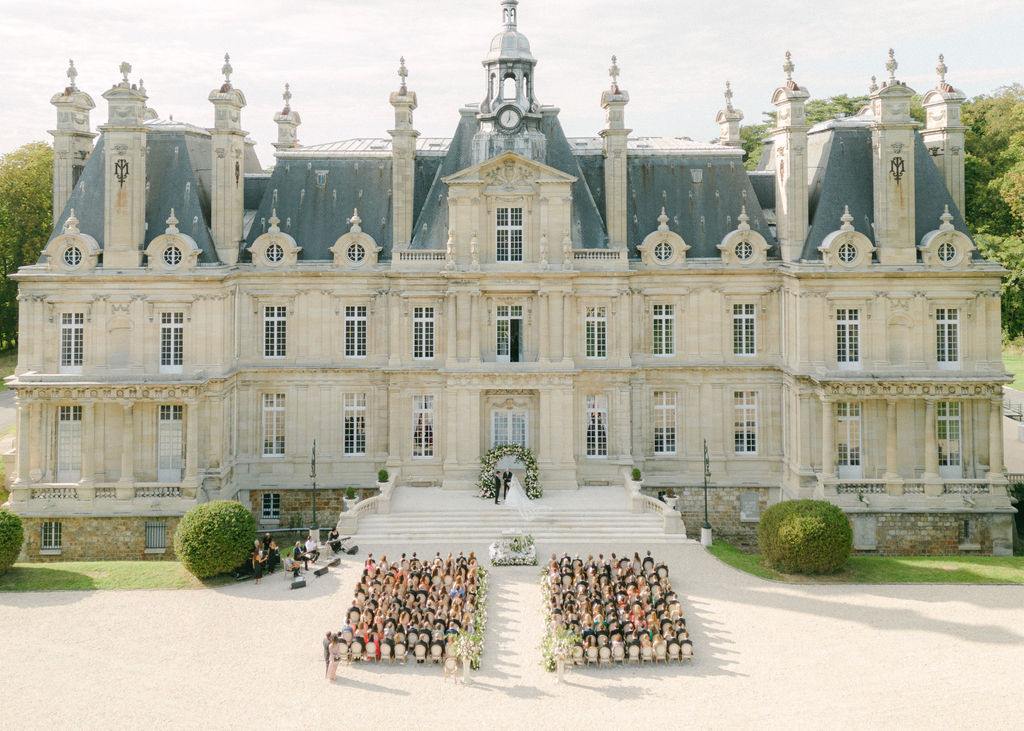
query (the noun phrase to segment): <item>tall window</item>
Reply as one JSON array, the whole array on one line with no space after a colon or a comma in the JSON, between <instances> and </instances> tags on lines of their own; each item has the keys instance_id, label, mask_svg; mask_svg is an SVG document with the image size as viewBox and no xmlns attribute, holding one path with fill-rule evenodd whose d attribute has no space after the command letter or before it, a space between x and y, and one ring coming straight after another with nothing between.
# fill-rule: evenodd
<instances>
[{"instance_id":1,"label":"tall window","mask_svg":"<svg viewBox=\"0 0 1024 731\"><path fill-rule=\"evenodd\" d=\"M183 365L183 332L184 314L180 312L162 312L160 323L160 373L180 373Z\"/></svg>"},{"instance_id":2,"label":"tall window","mask_svg":"<svg viewBox=\"0 0 1024 731\"><path fill-rule=\"evenodd\" d=\"M734 450L736 454L753 454L757 452L757 392L751 392L735 391L734 396Z\"/></svg>"},{"instance_id":3,"label":"tall window","mask_svg":"<svg viewBox=\"0 0 1024 731\"><path fill-rule=\"evenodd\" d=\"M281 516L281 493L263 493L261 500L261 518L268 520L278 520Z\"/></svg>"},{"instance_id":4,"label":"tall window","mask_svg":"<svg viewBox=\"0 0 1024 731\"><path fill-rule=\"evenodd\" d=\"M264 311L264 358L286 358L287 322L287 306L265 306Z\"/></svg>"},{"instance_id":5,"label":"tall window","mask_svg":"<svg viewBox=\"0 0 1024 731\"><path fill-rule=\"evenodd\" d=\"M279 457L285 455L285 394L262 394L262 423L263 445L262 453L264 457Z\"/></svg>"},{"instance_id":6,"label":"tall window","mask_svg":"<svg viewBox=\"0 0 1024 731\"><path fill-rule=\"evenodd\" d=\"M496 446L510 444L528 447L528 414L524 411L497 409L492 412L492 446Z\"/></svg>"},{"instance_id":7,"label":"tall window","mask_svg":"<svg viewBox=\"0 0 1024 731\"><path fill-rule=\"evenodd\" d=\"M523 309L522 305L497 305L496 310L496 357L498 362L517 362L521 361Z\"/></svg>"},{"instance_id":8,"label":"tall window","mask_svg":"<svg viewBox=\"0 0 1024 731\"><path fill-rule=\"evenodd\" d=\"M82 430L82 406L59 406L58 411L57 440L57 482L62 483L78 482L81 478Z\"/></svg>"},{"instance_id":9,"label":"tall window","mask_svg":"<svg viewBox=\"0 0 1024 731\"><path fill-rule=\"evenodd\" d=\"M959 310L955 308L938 308L936 312L936 332L937 360L940 367L956 367L959 363Z\"/></svg>"},{"instance_id":10,"label":"tall window","mask_svg":"<svg viewBox=\"0 0 1024 731\"><path fill-rule=\"evenodd\" d=\"M655 391L653 395L654 409L654 454L674 454L676 450L676 392Z\"/></svg>"},{"instance_id":11,"label":"tall window","mask_svg":"<svg viewBox=\"0 0 1024 731\"><path fill-rule=\"evenodd\" d=\"M84 313L62 313L61 318L60 363L60 371L66 373L80 373L83 364L84 348Z\"/></svg>"},{"instance_id":12,"label":"tall window","mask_svg":"<svg viewBox=\"0 0 1024 731\"><path fill-rule=\"evenodd\" d=\"M586 357L590 359L602 359L607 357L607 311L605 306L586 307L585 317Z\"/></svg>"},{"instance_id":13,"label":"tall window","mask_svg":"<svg viewBox=\"0 0 1024 731\"><path fill-rule=\"evenodd\" d=\"M62 549L62 524L58 521L44 521L41 525L41 541L40 546L41 550L45 550L58 551Z\"/></svg>"},{"instance_id":14,"label":"tall window","mask_svg":"<svg viewBox=\"0 0 1024 731\"><path fill-rule=\"evenodd\" d=\"M367 356L367 306L345 306L345 358L362 358Z\"/></svg>"},{"instance_id":15,"label":"tall window","mask_svg":"<svg viewBox=\"0 0 1024 731\"><path fill-rule=\"evenodd\" d=\"M653 308L653 354L665 356L675 354L675 306L670 304L655 304Z\"/></svg>"},{"instance_id":16,"label":"tall window","mask_svg":"<svg viewBox=\"0 0 1024 731\"><path fill-rule=\"evenodd\" d=\"M938 402L936 412L937 419L936 434L938 445L938 458L939 472L941 476L957 478L962 477L961 457L961 407L960 402Z\"/></svg>"},{"instance_id":17,"label":"tall window","mask_svg":"<svg viewBox=\"0 0 1024 731\"><path fill-rule=\"evenodd\" d=\"M434 307L415 307L413 325L413 359L434 359Z\"/></svg>"},{"instance_id":18,"label":"tall window","mask_svg":"<svg viewBox=\"0 0 1024 731\"><path fill-rule=\"evenodd\" d=\"M836 314L836 339L837 361L840 368L854 368L859 367L860 361L859 335L860 319L860 311L856 309L837 309Z\"/></svg>"},{"instance_id":19,"label":"tall window","mask_svg":"<svg viewBox=\"0 0 1024 731\"><path fill-rule=\"evenodd\" d=\"M177 482L181 480L183 463L182 452L182 425L183 407L179 404L166 405L159 405L158 435L158 482Z\"/></svg>"},{"instance_id":20,"label":"tall window","mask_svg":"<svg viewBox=\"0 0 1024 731\"><path fill-rule=\"evenodd\" d=\"M733 304L733 323L734 355L747 356L752 356L756 354L756 309L755 304Z\"/></svg>"},{"instance_id":21,"label":"tall window","mask_svg":"<svg viewBox=\"0 0 1024 731\"><path fill-rule=\"evenodd\" d=\"M344 455L366 455L366 393L344 393L343 398L343 421Z\"/></svg>"},{"instance_id":22,"label":"tall window","mask_svg":"<svg viewBox=\"0 0 1024 731\"><path fill-rule=\"evenodd\" d=\"M586 456L591 457L608 457L608 413L607 398L602 395L586 395Z\"/></svg>"},{"instance_id":23,"label":"tall window","mask_svg":"<svg viewBox=\"0 0 1024 731\"><path fill-rule=\"evenodd\" d=\"M837 433L837 460L840 477L862 477L861 430L861 404L857 402L836 402Z\"/></svg>"},{"instance_id":24,"label":"tall window","mask_svg":"<svg viewBox=\"0 0 1024 731\"><path fill-rule=\"evenodd\" d=\"M523 262L523 208L498 208L496 222L496 259L500 262Z\"/></svg>"},{"instance_id":25,"label":"tall window","mask_svg":"<svg viewBox=\"0 0 1024 731\"><path fill-rule=\"evenodd\" d=\"M413 458L429 458L434 456L434 429L433 425L434 405L434 395L419 395L413 397Z\"/></svg>"}]
</instances>

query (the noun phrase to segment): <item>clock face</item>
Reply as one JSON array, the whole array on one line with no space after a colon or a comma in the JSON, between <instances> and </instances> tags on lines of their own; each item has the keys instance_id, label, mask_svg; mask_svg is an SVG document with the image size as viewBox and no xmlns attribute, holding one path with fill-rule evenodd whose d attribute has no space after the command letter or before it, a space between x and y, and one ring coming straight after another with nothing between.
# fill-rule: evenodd
<instances>
[{"instance_id":1,"label":"clock face","mask_svg":"<svg viewBox=\"0 0 1024 731\"><path fill-rule=\"evenodd\" d=\"M499 112L497 119L499 126L506 130L514 130L519 125L522 118L521 112L514 107L506 107Z\"/></svg>"}]
</instances>

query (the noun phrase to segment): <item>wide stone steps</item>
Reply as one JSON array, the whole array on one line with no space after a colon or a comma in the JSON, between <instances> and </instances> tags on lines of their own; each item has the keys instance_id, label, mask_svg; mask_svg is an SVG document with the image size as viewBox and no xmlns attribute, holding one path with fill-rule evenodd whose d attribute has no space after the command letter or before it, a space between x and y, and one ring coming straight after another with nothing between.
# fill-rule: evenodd
<instances>
[{"instance_id":1,"label":"wide stone steps","mask_svg":"<svg viewBox=\"0 0 1024 731\"><path fill-rule=\"evenodd\" d=\"M433 511L364 516L360 518L356 538L362 542L436 542L440 537L448 540L491 541L505 534L521 531L531 535L538 541L572 541L643 540L649 542L685 542L685 536L664 534L662 517L656 515L634 514L618 511L576 511L550 510L539 512L531 521L524 520L518 512L499 508L491 510L468 510L455 512Z\"/></svg>"}]
</instances>

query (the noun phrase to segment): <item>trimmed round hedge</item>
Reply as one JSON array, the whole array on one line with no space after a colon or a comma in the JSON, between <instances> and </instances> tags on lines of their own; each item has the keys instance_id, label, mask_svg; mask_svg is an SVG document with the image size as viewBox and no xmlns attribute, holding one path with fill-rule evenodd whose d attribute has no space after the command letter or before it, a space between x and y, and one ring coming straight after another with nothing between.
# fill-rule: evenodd
<instances>
[{"instance_id":1,"label":"trimmed round hedge","mask_svg":"<svg viewBox=\"0 0 1024 731\"><path fill-rule=\"evenodd\" d=\"M241 565L250 557L256 535L256 521L252 513L241 504L233 501L214 501L196 506L182 517L174 537L175 552L187 570L200 580L231 571Z\"/></svg>"},{"instance_id":2,"label":"trimmed round hedge","mask_svg":"<svg viewBox=\"0 0 1024 731\"><path fill-rule=\"evenodd\" d=\"M762 512L758 529L758 545L766 563L786 573L817 574L833 573L843 567L849 556L853 541L852 529L848 519L841 509L825 501L807 500L795 500L779 503Z\"/></svg>"},{"instance_id":3,"label":"trimmed round hedge","mask_svg":"<svg viewBox=\"0 0 1024 731\"><path fill-rule=\"evenodd\" d=\"M7 509L0 508L0 575L13 565L20 553L24 540L24 529L21 517Z\"/></svg>"}]
</instances>

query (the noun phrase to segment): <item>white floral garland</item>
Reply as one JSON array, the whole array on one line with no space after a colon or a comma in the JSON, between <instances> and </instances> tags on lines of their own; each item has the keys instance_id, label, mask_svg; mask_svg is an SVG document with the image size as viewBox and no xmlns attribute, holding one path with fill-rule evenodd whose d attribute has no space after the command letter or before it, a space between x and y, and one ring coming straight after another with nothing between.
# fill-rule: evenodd
<instances>
[{"instance_id":1,"label":"white floral garland","mask_svg":"<svg viewBox=\"0 0 1024 731\"><path fill-rule=\"evenodd\" d=\"M494 473L501 458L510 455L516 457L525 467L524 489L528 498L537 499L542 496L543 491L539 484L539 470L537 461L533 451L520 445L508 444L492 447L481 459L481 472L478 480L479 496L485 498L494 498L495 494L494 479Z\"/></svg>"},{"instance_id":2,"label":"white floral garland","mask_svg":"<svg viewBox=\"0 0 1024 731\"><path fill-rule=\"evenodd\" d=\"M490 559L493 566L512 566L537 565L537 556L533 536L516 536L498 540L491 544L489 548Z\"/></svg>"},{"instance_id":3,"label":"white floral garland","mask_svg":"<svg viewBox=\"0 0 1024 731\"><path fill-rule=\"evenodd\" d=\"M454 653L461 661L469 660L471 669L478 669L484 648L484 637L486 626L487 613L486 608L489 585L489 573L483 568L478 566L477 587L477 594L474 615L473 632L462 631L457 634L454 641Z\"/></svg>"}]
</instances>

